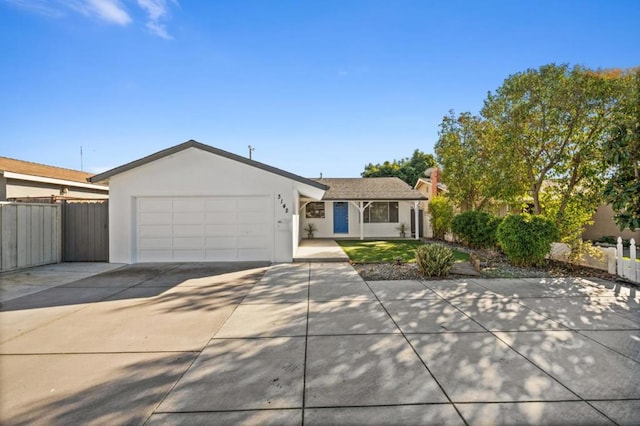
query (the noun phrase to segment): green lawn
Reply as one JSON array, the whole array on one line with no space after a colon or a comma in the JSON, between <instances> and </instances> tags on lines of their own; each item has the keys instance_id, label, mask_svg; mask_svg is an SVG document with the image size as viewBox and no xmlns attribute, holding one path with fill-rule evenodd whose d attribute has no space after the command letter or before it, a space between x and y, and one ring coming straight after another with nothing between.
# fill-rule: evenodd
<instances>
[{"instance_id":1,"label":"green lawn","mask_svg":"<svg viewBox=\"0 0 640 426\"><path fill-rule=\"evenodd\" d=\"M381 241L355 240L337 240L336 242L340 245L351 260L356 263L390 263L395 262L397 258L401 258L405 262L415 262L415 250L420 246L426 243L422 241L412 240L385 240ZM453 251L455 261L470 261L468 253Z\"/></svg>"}]
</instances>

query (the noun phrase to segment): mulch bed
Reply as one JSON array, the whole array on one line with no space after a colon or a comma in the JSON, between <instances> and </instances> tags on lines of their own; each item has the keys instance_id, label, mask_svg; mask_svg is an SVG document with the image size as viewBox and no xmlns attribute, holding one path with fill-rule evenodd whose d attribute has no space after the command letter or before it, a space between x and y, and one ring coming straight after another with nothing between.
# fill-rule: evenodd
<instances>
[{"instance_id":1,"label":"mulch bed","mask_svg":"<svg viewBox=\"0 0 640 426\"><path fill-rule=\"evenodd\" d=\"M543 267L531 267L525 268L515 266L509 263L504 255L495 251L473 250L458 244L444 243L459 251L463 251L474 254L480 261L480 274L482 278L531 278L554 277L574 277L597 278L615 282L619 278L602 270L579 266L557 261L547 261ZM365 263L352 265L364 280L409 280L426 279L420 273L415 263L392 264L388 263ZM428 277L428 280L439 279L469 278L465 275L451 274L445 277Z\"/></svg>"}]
</instances>

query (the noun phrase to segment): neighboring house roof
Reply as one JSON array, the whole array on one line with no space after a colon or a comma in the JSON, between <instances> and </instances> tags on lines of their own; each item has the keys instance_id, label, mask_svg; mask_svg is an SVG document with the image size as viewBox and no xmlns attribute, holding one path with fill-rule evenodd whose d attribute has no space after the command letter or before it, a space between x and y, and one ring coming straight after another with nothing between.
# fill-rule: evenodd
<instances>
[{"instance_id":1,"label":"neighboring house roof","mask_svg":"<svg viewBox=\"0 0 640 426\"><path fill-rule=\"evenodd\" d=\"M396 177L375 177L371 178L330 178L314 179L330 187L325 193L322 200L422 200L427 199L423 194L412 188L402 180Z\"/></svg>"},{"instance_id":2,"label":"neighboring house roof","mask_svg":"<svg viewBox=\"0 0 640 426\"><path fill-rule=\"evenodd\" d=\"M418 180L414 188L416 188L417 189L420 184L427 184L431 186L432 182L430 178L418 178ZM437 188L442 191L447 191L447 186L444 184L438 181Z\"/></svg>"},{"instance_id":3,"label":"neighboring house roof","mask_svg":"<svg viewBox=\"0 0 640 426\"><path fill-rule=\"evenodd\" d=\"M76 182L87 183L87 179L92 176L92 174L81 171L62 168L41 164L25 161L4 157L0 157L0 171L20 174L34 176L72 181Z\"/></svg>"},{"instance_id":4,"label":"neighboring house roof","mask_svg":"<svg viewBox=\"0 0 640 426\"><path fill-rule=\"evenodd\" d=\"M89 178L89 182L98 182L108 179L113 176L130 170L190 148L195 148L251 166L309 185L326 191L327 187L323 184L285 171L220 149L192 140L183 143L161 151L107 171Z\"/></svg>"}]
</instances>

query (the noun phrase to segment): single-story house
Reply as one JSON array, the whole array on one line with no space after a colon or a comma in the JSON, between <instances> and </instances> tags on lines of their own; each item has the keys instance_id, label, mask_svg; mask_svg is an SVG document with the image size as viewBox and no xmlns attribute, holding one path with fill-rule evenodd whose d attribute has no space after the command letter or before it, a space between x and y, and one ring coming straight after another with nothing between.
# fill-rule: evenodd
<instances>
[{"instance_id":1,"label":"single-story house","mask_svg":"<svg viewBox=\"0 0 640 426\"><path fill-rule=\"evenodd\" d=\"M89 178L91 182L109 181L109 261L125 263L179 261L222 261L265 260L275 262L291 262L307 224L313 220L318 230L316 237L398 237L398 223L410 221L411 210L425 197L396 178L308 179L250 159L191 140Z\"/></svg>"},{"instance_id":2,"label":"single-story house","mask_svg":"<svg viewBox=\"0 0 640 426\"><path fill-rule=\"evenodd\" d=\"M108 180L110 190L109 213L109 261L125 263L180 261L224 261L265 260L275 262L290 262L298 243L298 208L301 197L320 200L327 188L324 184L191 140L89 178L93 182Z\"/></svg>"},{"instance_id":3,"label":"single-story house","mask_svg":"<svg viewBox=\"0 0 640 426\"><path fill-rule=\"evenodd\" d=\"M312 223L315 230L314 237L325 238L392 238L400 236L399 226L404 223L407 234L418 240L422 233L415 233L415 223L421 223L420 203L427 198L396 177L375 177L373 178L323 178L315 180L329 187L320 201L302 198L300 223L302 236L306 236L305 228Z\"/></svg>"},{"instance_id":4,"label":"single-story house","mask_svg":"<svg viewBox=\"0 0 640 426\"><path fill-rule=\"evenodd\" d=\"M86 181L93 174L85 172L46 165L4 157L0 157L0 201L14 201L51 202L61 199L108 199L109 186Z\"/></svg>"}]
</instances>

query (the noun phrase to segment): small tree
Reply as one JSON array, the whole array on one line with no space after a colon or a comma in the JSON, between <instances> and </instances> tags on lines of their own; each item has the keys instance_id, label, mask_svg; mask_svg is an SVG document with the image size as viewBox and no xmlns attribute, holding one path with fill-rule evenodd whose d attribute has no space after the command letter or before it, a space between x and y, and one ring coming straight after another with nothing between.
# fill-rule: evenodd
<instances>
[{"instance_id":1,"label":"small tree","mask_svg":"<svg viewBox=\"0 0 640 426\"><path fill-rule=\"evenodd\" d=\"M433 238L435 239L444 240L446 234L451 228L451 224L454 214L454 208L450 201L444 196L437 196L429 202L429 212L431 220L431 224L433 231Z\"/></svg>"}]
</instances>

